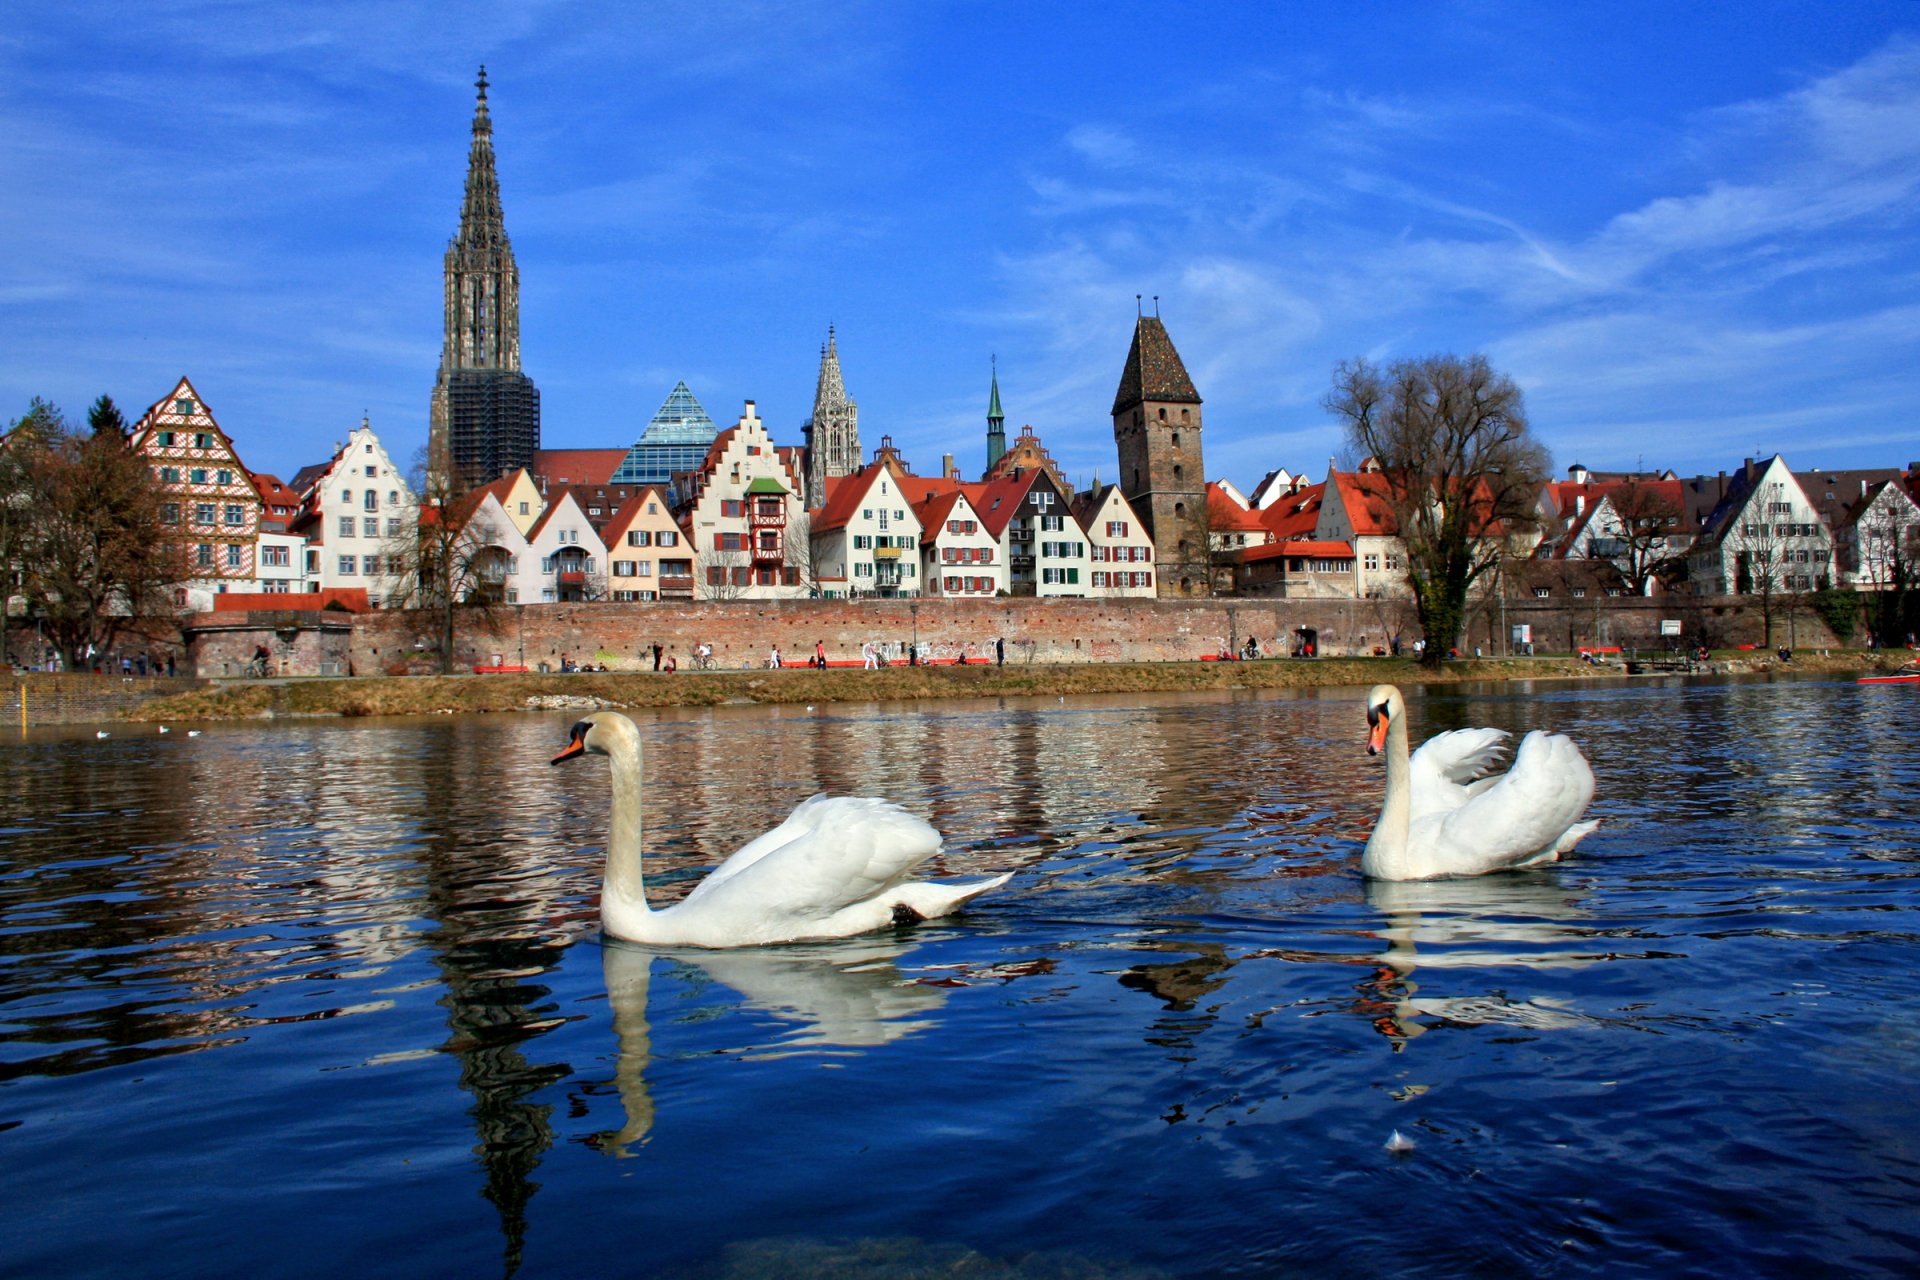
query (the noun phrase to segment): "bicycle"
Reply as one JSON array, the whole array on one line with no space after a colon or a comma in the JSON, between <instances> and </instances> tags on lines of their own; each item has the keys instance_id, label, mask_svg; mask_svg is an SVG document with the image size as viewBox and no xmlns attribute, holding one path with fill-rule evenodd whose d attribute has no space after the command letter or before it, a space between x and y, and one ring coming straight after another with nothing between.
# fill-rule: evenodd
<instances>
[{"instance_id":1,"label":"bicycle","mask_svg":"<svg viewBox=\"0 0 1920 1280\"><path fill-rule=\"evenodd\" d=\"M718 661L714 658L710 646L698 646L693 655L693 662L695 669L703 671L712 671L718 669Z\"/></svg>"}]
</instances>

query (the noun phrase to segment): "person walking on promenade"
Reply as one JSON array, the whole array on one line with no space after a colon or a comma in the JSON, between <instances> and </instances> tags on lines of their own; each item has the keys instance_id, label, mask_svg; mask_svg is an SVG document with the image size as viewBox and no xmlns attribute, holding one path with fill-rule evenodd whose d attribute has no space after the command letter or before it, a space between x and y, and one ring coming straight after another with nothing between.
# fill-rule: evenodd
<instances>
[{"instance_id":1,"label":"person walking on promenade","mask_svg":"<svg viewBox=\"0 0 1920 1280\"><path fill-rule=\"evenodd\" d=\"M661 669L663 649L659 642L654 642L650 645L653 665L653 669L657 674Z\"/></svg>"},{"instance_id":2,"label":"person walking on promenade","mask_svg":"<svg viewBox=\"0 0 1920 1280\"><path fill-rule=\"evenodd\" d=\"M878 665L877 656L873 643L869 641L864 643L862 647L863 661L863 669L877 669Z\"/></svg>"},{"instance_id":3,"label":"person walking on promenade","mask_svg":"<svg viewBox=\"0 0 1920 1280\"><path fill-rule=\"evenodd\" d=\"M823 641L817 639L815 648L814 665L817 669L824 671L827 667L827 659L825 653Z\"/></svg>"},{"instance_id":4,"label":"person walking on promenade","mask_svg":"<svg viewBox=\"0 0 1920 1280\"><path fill-rule=\"evenodd\" d=\"M783 664L781 654L776 644L770 650L767 666L769 670L780 670Z\"/></svg>"},{"instance_id":5,"label":"person walking on promenade","mask_svg":"<svg viewBox=\"0 0 1920 1280\"><path fill-rule=\"evenodd\" d=\"M1005 658L1005 644L1004 637L996 637L994 642L995 656L995 661L997 666L1004 666Z\"/></svg>"}]
</instances>

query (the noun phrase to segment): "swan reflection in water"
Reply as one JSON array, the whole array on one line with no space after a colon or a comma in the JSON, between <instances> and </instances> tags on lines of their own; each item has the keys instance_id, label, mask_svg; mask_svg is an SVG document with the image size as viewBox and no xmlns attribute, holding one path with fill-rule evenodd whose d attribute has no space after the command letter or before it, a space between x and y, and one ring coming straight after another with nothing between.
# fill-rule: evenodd
<instances>
[{"instance_id":1,"label":"swan reflection in water","mask_svg":"<svg viewBox=\"0 0 1920 1280\"><path fill-rule=\"evenodd\" d=\"M933 1025L931 1016L946 1000L949 989L907 980L897 966L910 944L886 938L733 950L644 948L609 940L603 941L603 967L618 1048L614 1080L626 1117L621 1129L600 1136L599 1145L619 1155L648 1135L657 1117L646 1075L653 1054L648 1008L653 968L657 960L696 980L710 980L740 994L740 1009L763 1011L788 1026L770 1042L736 1048L737 1055L760 1058L838 1049L861 1050L894 1042Z\"/></svg>"},{"instance_id":2,"label":"swan reflection in water","mask_svg":"<svg viewBox=\"0 0 1920 1280\"><path fill-rule=\"evenodd\" d=\"M1551 998L1514 999L1498 992L1454 996L1422 995L1412 975L1419 969L1477 972L1496 967L1511 970L1579 967L1623 957L1595 944L1596 938L1576 894L1551 873L1513 873L1451 880L1366 882L1367 904L1386 919L1373 933L1386 947L1368 960L1374 975L1362 985L1361 1009L1372 1017L1374 1028L1395 1042L1395 1048L1430 1029L1420 1018L1456 1025L1501 1024L1544 1030L1599 1025L1604 1021L1580 1013Z\"/></svg>"}]
</instances>

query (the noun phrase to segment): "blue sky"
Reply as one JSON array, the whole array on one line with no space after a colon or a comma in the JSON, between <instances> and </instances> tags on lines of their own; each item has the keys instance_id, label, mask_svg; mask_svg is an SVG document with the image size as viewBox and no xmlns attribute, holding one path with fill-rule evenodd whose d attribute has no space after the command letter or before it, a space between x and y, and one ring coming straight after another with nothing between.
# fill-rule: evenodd
<instances>
[{"instance_id":1,"label":"blue sky","mask_svg":"<svg viewBox=\"0 0 1920 1280\"><path fill-rule=\"evenodd\" d=\"M1153 297L1204 398L1207 475L1248 487L1275 466L1320 476L1342 442L1320 404L1337 360L1480 351L1518 381L1555 464L1713 471L1777 450L1798 467L1905 465L1920 448L1920 3L1162 3L590 4L471 0L456 6L344 1L315 6L251 3L21 4L0 34L0 414L10 420L41 394L77 417L103 391L135 414L188 374L252 467L290 477L368 415L398 459L422 444L441 338L441 259L459 212L477 64L486 63L508 229L521 267L523 365L541 388L547 447L625 447L683 377L722 426L751 398L779 442L798 444L830 322L869 451L886 433L923 474L952 451L968 475L982 467L989 358L996 355L1010 432L1030 423L1077 482L1115 474L1109 411L1140 295Z\"/></svg>"}]
</instances>

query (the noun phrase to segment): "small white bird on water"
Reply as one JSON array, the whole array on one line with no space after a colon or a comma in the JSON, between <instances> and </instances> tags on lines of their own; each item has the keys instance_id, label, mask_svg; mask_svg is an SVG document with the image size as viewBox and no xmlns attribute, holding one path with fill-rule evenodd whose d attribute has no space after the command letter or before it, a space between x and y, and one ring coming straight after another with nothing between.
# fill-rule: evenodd
<instances>
[{"instance_id":1,"label":"small white bird on water","mask_svg":"<svg viewBox=\"0 0 1920 1280\"><path fill-rule=\"evenodd\" d=\"M1414 1150L1416 1145L1412 1139L1405 1137L1395 1128L1383 1148L1392 1155L1408 1155Z\"/></svg>"},{"instance_id":2,"label":"small white bird on water","mask_svg":"<svg viewBox=\"0 0 1920 1280\"><path fill-rule=\"evenodd\" d=\"M201 731L196 729L190 729L187 735L191 738L201 736Z\"/></svg>"},{"instance_id":3,"label":"small white bird on water","mask_svg":"<svg viewBox=\"0 0 1920 1280\"><path fill-rule=\"evenodd\" d=\"M110 737L110 732L103 730L96 731L96 739L106 739Z\"/></svg>"},{"instance_id":4,"label":"small white bird on water","mask_svg":"<svg viewBox=\"0 0 1920 1280\"><path fill-rule=\"evenodd\" d=\"M158 732L163 735L170 733L170 727L163 724L158 727Z\"/></svg>"}]
</instances>

